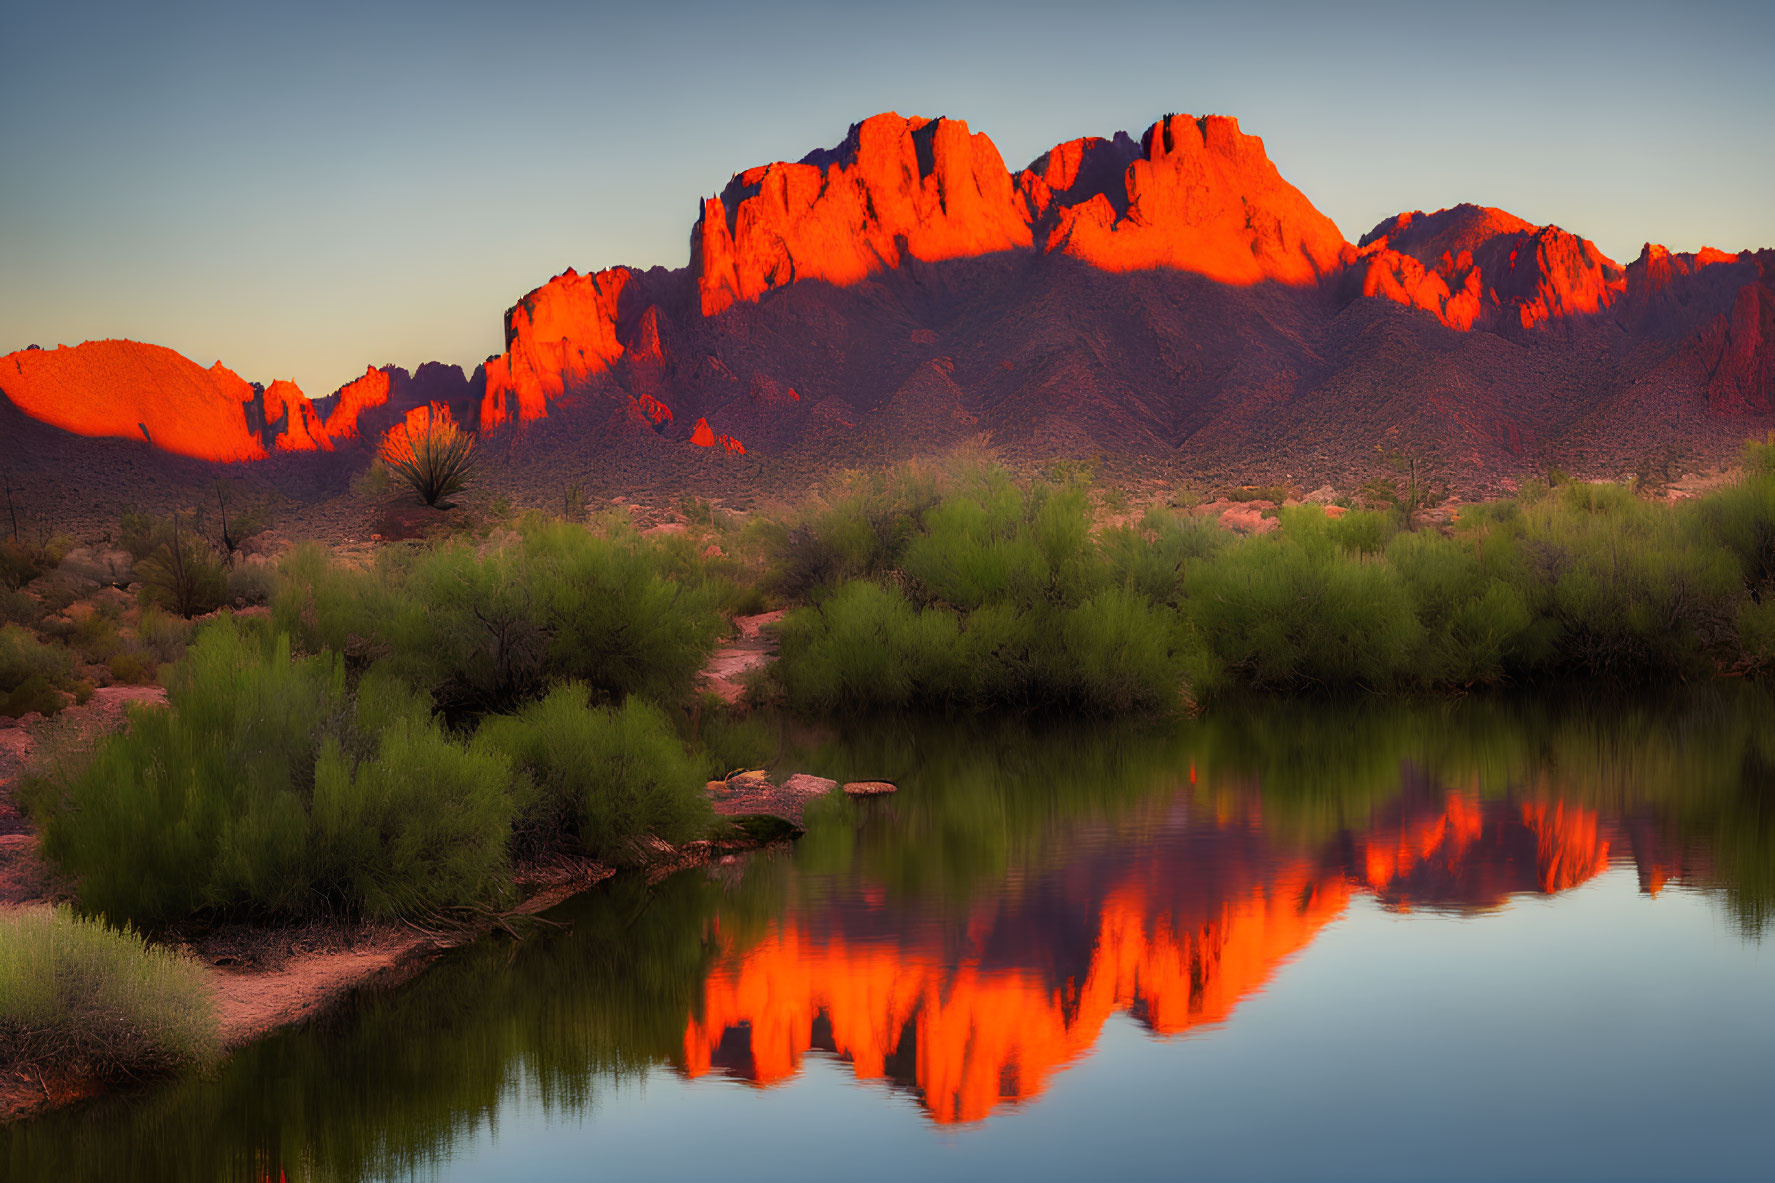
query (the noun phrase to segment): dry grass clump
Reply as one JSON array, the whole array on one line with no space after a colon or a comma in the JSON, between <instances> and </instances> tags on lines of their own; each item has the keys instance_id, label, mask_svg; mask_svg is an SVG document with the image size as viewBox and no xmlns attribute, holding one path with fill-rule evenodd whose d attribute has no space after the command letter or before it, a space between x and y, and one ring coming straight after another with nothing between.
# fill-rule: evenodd
<instances>
[{"instance_id":1,"label":"dry grass clump","mask_svg":"<svg viewBox=\"0 0 1775 1183\"><path fill-rule=\"evenodd\" d=\"M0 915L0 1070L26 1072L37 1076L71 1074L119 1077L166 1071L211 1060L221 1047L214 1005L198 963L146 943L136 933L78 917L66 906Z\"/></svg>"}]
</instances>

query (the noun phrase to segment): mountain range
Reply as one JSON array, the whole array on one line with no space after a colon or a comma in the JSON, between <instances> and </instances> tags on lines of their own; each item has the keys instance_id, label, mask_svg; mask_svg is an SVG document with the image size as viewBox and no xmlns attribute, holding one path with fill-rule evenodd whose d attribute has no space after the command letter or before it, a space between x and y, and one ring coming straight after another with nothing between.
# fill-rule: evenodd
<instances>
[{"instance_id":1,"label":"mountain range","mask_svg":"<svg viewBox=\"0 0 1775 1183\"><path fill-rule=\"evenodd\" d=\"M505 349L469 373L454 365L382 366L315 400L285 380L261 384L151 344L110 340L0 357L0 425L35 421L34 451L66 464L83 436L135 440L132 456L166 453L207 462L256 462L287 453L314 467L362 459L383 433L409 416L444 414L521 453L526 432L549 423L559 448L625 447L662 466L696 453L759 469L886 459L971 441L1017 456L1113 456L1137 462L1327 478L1371 462L1377 448L1416 450L1474 481L1552 463L1633 468L1679 453L1720 452L1775 417L1775 250L1672 252L1651 243L1624 266L1575 233L1474 205L1397 215L1350 243L1231 118L1166 115L1142 134L1066 141L1013 172L990 140L961 121L884 114L856 123L839 146L744 171L699 206L686 267L563 272L521 298L505 313Z\"/></svg>"}]
</instances>

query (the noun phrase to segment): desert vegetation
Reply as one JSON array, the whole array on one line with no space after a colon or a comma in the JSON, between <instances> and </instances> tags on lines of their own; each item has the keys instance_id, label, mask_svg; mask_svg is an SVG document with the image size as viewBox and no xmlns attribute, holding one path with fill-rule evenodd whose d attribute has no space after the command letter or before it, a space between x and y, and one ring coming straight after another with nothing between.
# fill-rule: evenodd
<instances>
[{"instance_id":1,"label":"desert vegetation","mask_svg":"<svg viewBox=\"0 0 1775 1183\"><path fill-rule=\"evenodd\" d=\"M199 630L186 655L163 673L168 705L135 710L128 733L45 759L19 790L49 859L77 880L79 905L112 920L156 928L215 920L435 916L501 905L510 894L514 861L561 851L618 859L643 836L678 842L701 836L714 820L702 795L707 759L685 740L692 683L721 629L719 579L693 568L683 554L614 527L599 532L534 518L506 539L477 548L461 542L388 551L370 568L350 568L316 547L297 549L282 563L270 615L250 619L222 614Z\"/></svg>"},{"instance_id":2,"label":"desert vegetation","mask_svg":"<svg viewBox=\"0 0 1775 1183\"><path fill-rule=\"evenodd\" d=\"M22 1072L36 1079L82 1074L107 1078L204 1063L220 1050L212 1004L197 964L172 952L146 944L137 934L78 917L65 907L30 909L0 915L0 1072Z\"/></svg>"},{"instance_id":3,"label":"desert vegetation","mask_svg":"<svg viewBox=\"0 0 1775 1183\"><path fill-rule=\"evenodd\" d=\"M1247 690L1398 692L1520 685L1576 678L1646 682L1764 671L1775 662L1775 445L1751 444L1740 481L1696 502L1650 502L1619 484L1529 481L1515 498L1463 507L1447 528L1418 528L1402 504L1330 514L1316 504L1280 507L1274 530L1241 537L1161 507L1125 524L1094 528L1090 502L1076 479L1020 481L991 466L946 473L916 468L854 481L806 510L773 539L778 592L806 602L786 618L776 678L789 703L806 710L948 706L1060 706L1104 713L1151 710Z\"/></svg>"},{"instance_id":4,"label":"desert vegetation","mask_svg":"<svg viewBox=\"0 0 1775 1183\"><path fill-rule=\"evenodd\" d=\"M378 453L378 460L395 476L405 483L427 506L447 506L449 498L467 488L473 477L476 465L476 435L461 428L445 415L427 416L422 424L403 423L389 433Z\"/></svg>"},{"instance_id":5,"label":"desert vegetation","mask_svg":"<svg viewBox=\"0 0 1775 1183\"><path fill-rule=\"evenodd\" d=\"M51 864L75 886L75 908L0 931L0 960L48 941L97 967L89 971L151 1012L172 996L184 964L131 934L195 933L220 922L482 918L511 904L518 870L565 857L620 863L714 831L704 778L773 758L772 740L698 696L697 679L732 616L782 605L779 657L754 695L810 715L922 711L990 716L1052 710L1137 721L1257 692L1386 695L1562 685L1695 682L1775 670L1775 444L1748 446L1740 479L1694 502L1651 500L1624 484L1530 481L1512 498L1461 507L1449 521L1413 514L1412 498L1369 498L1372 509L1272 503L1287 490L1245 488L1222 498L1266 528L1242 535L1191 509L1197 494L1143 505L1073 465L1025 476L988 463L918 464L840 478L791 512L739 519L692 497L676 506L683 529L642 535L626 516L590 512L582 490L568 490L555 515L504 510L472 531L350 555L305 543L272 564L241 564L225 488L209 530L200 514L126 518L116 553L22 544L6 554L9 622L0 627L0 711L51 713L91 692L93 679L164 684L167 705L134 707L128 730L89 747L51 744L16 793ZM201 1031L142 1018L143 1044L53 1034L99 1021L33 1004L29 1059L101 1073L193 1063L208 1054ZM259 571L266 607L241 615L216 610L244 570ZM1743 910L1760 925L1768 910L1756 849L1745 855ZM1287 768L1265 772L1267 791L1286 794ZM814 859L830 829L812 809Z\"/></svg>"}]
</instances>

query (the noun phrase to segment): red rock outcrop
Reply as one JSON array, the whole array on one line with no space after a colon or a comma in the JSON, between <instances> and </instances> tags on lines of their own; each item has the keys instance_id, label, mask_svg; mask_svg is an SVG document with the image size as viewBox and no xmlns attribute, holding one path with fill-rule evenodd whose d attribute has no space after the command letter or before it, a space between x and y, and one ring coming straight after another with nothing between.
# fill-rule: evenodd
<instances>
[{"instance_id":1,"label":"red rock outcrop","mask_svg":"<svg viewBox=\"0 0 1775 1183\"><path fill-rule=\"evenodd\" d=\"M295 452L333 450L332 440L310 401L292 381L274 380L263 392L262 400L267 435L272 439L275 450Z\"/></svg>"},{"instance_id":2,"label":"red rock outcrop","mask_svg":"<svg viewBox=\"0 0 1775 1183\"><path fill-rule=\"evenodd\" d=\"M582 276L570 269L525 296L506 313L506 353L487 361L480 424L482 431L512 422L526 423L546 416L549 402L605 370L625 352L616 335L618 301L633 273L621 267Z\"/></svg>"},{"instance_id":3,"label":"red rock outcrop","mask_svg":"<svg viewBox=\"0 0 1775 1183\"><path fill-rule=\"evenodd\" d=\"M705 418L698 418L689 441L695 446L702 447L712 447L716 445L716 436Z\"/></svg>"},{"instance_id":4,"label":"red rock outcrop","mask_svg":"<svg viewBox=\"0 0 1775 1183\"><path fill-rule=\"evenodd\" d=\"M1063 144L1036 161L1020 178L1034 208L1047 209L1051 217L1043 248L1077 257L1109 272L1167 268L1200 274L1222 283L1246 285L1267 281L1298 285L1313 284L1342 268L1351 250L1337 226L1283 178L1266 154L1261 138L1242 133L1235 118L1170 115L1148 128L1137 154L1116 177L1111 166L1123 152L1122 141L1084 140Z\"/></svg>"},{"instance_id":5,"label":"red rock outcrop","mask_svg":"<svg viewBox=\"0 0 1775 1183\"><path fill-rule=\"evenodd\" d=\"M1529 329L1607 310L1626 289L1626 273L1589 241L1552 225L1537 227L1502 210L1461 204L1429 215L1419 211L1401 214L1364 235L1353 268L1362 296L1386 298L1427 310L1455 329L1516 327Z\"/></svg>"},{"instance_id":6,"label":"red rock outcrop","mask_svg":"<svg viewBox=\"0 0 1775 1183\"><path fill-rule=\"evenodd\" d=\"M0 358L0 390L26 414L75 434L145 439L155 446L180 455L211 461L258 460L268 455L264 441L252 427L247 408L259 397L251 385L219 363L206 370L169 348L126 340L101 340L51 350L27 349Z\"/></svg>"},{"instance_id":7,"label":"red rock outcrop","mask_svg":"<svg viewBox=\"0 0 1775 1183\"><path fill-rule=\"evenodd\" d=\"M637 410L653 425L662 425L673 420L673 414L669 407L652 395L643 392L634 398Z\"/></svg>"},{"instance_id":8,"label":"red rock outcrop","mask_svg":"<svg viewBox=\"0 0 1775 1183\"><path fill-rule=\"evenodd\" d=\"M936 261L1041 245L1111 271L1164 268L1194 272L1225 283L1313 283L1339 269L1351 250L1336 226L1281 177L1257 138L1243 134L1233 118L1172 115L1150 127L1137 148L1127 135L1062 143L1013 178L990 140L959 121L910 119L889 112L856 124L838 150L812 153L800 162L765 165L738 175L721 196L706 200L693 236L692 259L702 312L707 317L797 280L816 279L844 286L911 259Z\"/></svg>"},{"instance_id":9,"label":"red rock outcrop","mask_svg":"<svg viewBox=\"0 0 1775 1183\"><path fill-rule=\"evenodd\" d=\"M994 144L959 120L910 118L884 112L854 125L838 149L813 153L797 163L774 162L737 175L721 196L706 200L692 236L692 258L703 316L714 316L736 302L754 300L767 291L800 280L821 280L843 286L911 259L934 261L1029 246L1033 242L1028 210Z\"/></svg>"},{"instance_id":10,"label":"red rock outcrop","mask_svg":"<svg viewBox=\"0 0 1775 1183\"><path fill-rule=\"evenodd\" d=\"M390 401L391 379L387 371L368 366L364 375L343 386L335 393L334 400L325 420L326 431L334 441L355 438L359 435L359 420L364 413L384 406Z\"/></svg>"}]
</instances>

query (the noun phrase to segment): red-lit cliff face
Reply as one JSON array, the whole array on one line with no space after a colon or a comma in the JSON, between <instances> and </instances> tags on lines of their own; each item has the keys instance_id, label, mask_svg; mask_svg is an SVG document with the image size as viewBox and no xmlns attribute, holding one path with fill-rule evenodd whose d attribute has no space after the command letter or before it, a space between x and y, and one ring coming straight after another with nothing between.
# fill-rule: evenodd
<instances>
[{"instance_id":1,"label":"red-lit cliff face","mask_svg":"<svg viewBox=\"0 0 1775 1183\"><path fill-rule=\"evenodd\" d=\"M343 386L337 391L325 421L326 429L330 437L336 440L356 438L359 434L359 420L365 413L387 405L390 399L391 382L390 373L368 366L364 375Z\"/></svg>"},{"instance_id":2,"label":"red-lit cliff face","mask_svg":"<svg viewBox=\"0 0 1775 1183\"><path fill-rule=\"evenodd\" d=\"M1529 330L1604 311L1626 290L1626 272L1588 241L1554 226L1535 226L1501 210L1465 204L1431 214L1403 213L1364 235L1352 272L1364 297L1384 297L1428 311L1455 329L1518 327Z\"/></svg>"},{"instance_id":3,"label":"red-lit cliff face","mask_svg":"<svg viewBox=\"0 0 1775 1183\"><path fill-rule=\"evenodd\" d=\"M24 414L79 434L147 438L167 450L214 460L333 449L358 457L410 408L443 401L466 430L505 432L574 406L585 446L663 443L720 464L744 451L829 465L866 464L975 443L1034 458L1103 452L1299 476L1291 452L1325 457L1321 481L1371 462L1380 438L1416 438L1449 469L1485 480L1520 469L1526 448L1616 463L1680 440L1717 450L1731 434L1708 418L1775 413L1775 287L1758 255L1677 254L1650 246L1624 270L1577 235L1475 205L1390 218L1353 248L1228 117L1166 116L1141 135L1068 140L1013 174L990 141L958 121L881 115L859 122L839 147L744 171L702 209L685 269L568 271L526 295L506 314L506 349L469 378L452 367L372 368L334 394L305 405L283 384L256 395L225 370L206 371L155 347L97 342L79 351L26 351L0 359L0 388Z\"/></svg>"},{"instance_id":4,"label":"red-lit cliff face","mask_svg":"<svg viewBox=\"0 0 1775 1183\"><path fill-rule=\"evenodd\" d=\"M263 392L262 400L267 433L272 437L276 450L293 452L330 451L334 448L331 438L310 401L292 381L274 380Z\"/></svg>"},{"instance_id":5,"label":"red-lit cliff face","mask_svg":"<svg viewBox=\"0 0 1775 1183\"><path fill-rule=\"evenodd\" d=\"M582 276L571 269L523 297L506 315L506 352L485 364L485 390L480 411L480 425L483 431L513 422L526 423L547 416L549 403L607 370L625 351L616 334L619 300L633 273L621 267Z\"/></svg>"},{"instance_id":6,"label":"red-lit cliff face","mask_svg":"<svg viewBox=\"0 0 1775 1183\"><path fill-rule=\"evenodd\" d=\"M268 453L263 439L250 426L248 407L258 396L252 386L219 363L207 370L168 348L125 340L103 340L49 350L23 350L0 359L0 390L26 414L79 435L143 439L174 454L207 460L230 461L263 459Z\"/></svg>"},{"instance_id":7,"label":"red-lit cliff face","mask_svg":"<svg viewBox=\"0 0 1775 1183\"><path fill-rule=\"evenodd\" d=\"M1126 137L1064 143L1035 162L1022 176L1033 207L1045 213L1043 246L1115 272L1162 268L1196 273L1222 283L1244 285L1268 281L1294 285L1311 285L1341 269L1350 256L1350 247L1337 227L1280 175L1259 138L1242 133L1235 118L1170 115L1147 130L1137 152L1117 176L1112 165L1125 151Z\"/></svg>"},{"instance_id":8,"label":"red-lit cliff face","mask_svg":"<svg viewBox=\"0 0 1775 1183\"><path fill-rule=\"evenodd\" d=\"M796 281L812 279L846 286L912 259L930 261L972 257L1039 245L1114 272L1162 268L1196 273L1224 283L1312 284L1343 266L1350 248L1334 224L1279 175L1258 138L1242 134L1234 118L1172 115L1150 127L1138 147L1126 136L1062 143L1014 177L989 139L956 120L907 118L889 113L857 123L839 149L811 154L799 163L766 165L738 175L721 196L705 201L692 241L701 310L706 317Z\"/></svg>"},{"instance_id":9,"label":"red-lit cliff face","mask_svg":"<svg viewBox=\"0 0 1775 1183\"><path fill-rule=\"evenodd\" d=\"M708 317L795 281L820 280L845 287L909 259L932 261L972 256L1032 245L1029 209L992 141L958 120L909 118L886 112L854 125L836 150L811 153L799 163L766 164L737 175L721 196L706 200L692 235L692 257L702 313Z\"/></svg>"}]
</instances>

